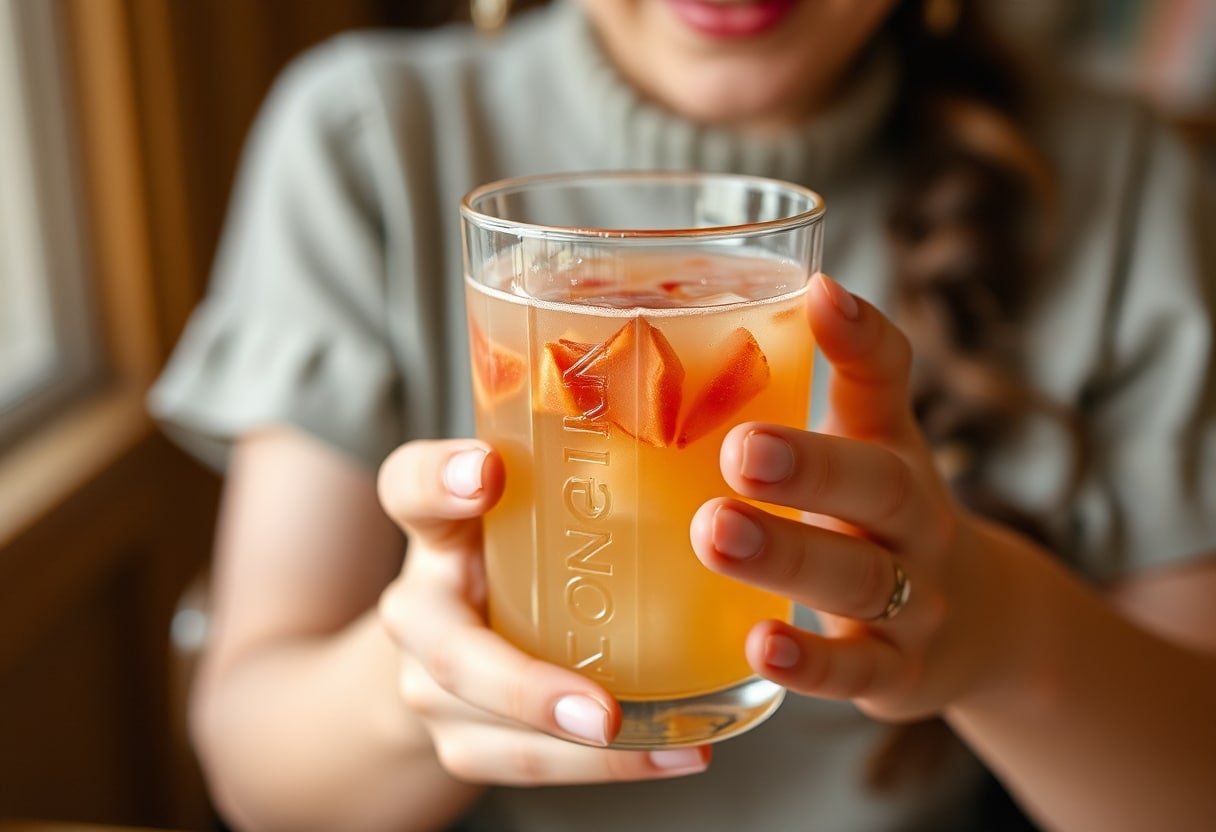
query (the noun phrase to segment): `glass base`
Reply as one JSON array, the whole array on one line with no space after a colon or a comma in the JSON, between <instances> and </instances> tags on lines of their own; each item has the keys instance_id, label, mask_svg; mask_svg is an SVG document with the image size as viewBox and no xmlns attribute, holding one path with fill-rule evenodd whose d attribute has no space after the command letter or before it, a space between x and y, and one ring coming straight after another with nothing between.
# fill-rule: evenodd
<instances>
[{"instance_id":1,"label":"glass base","mask_svg":"<svg viewBox=\"0 0 1216 832\"><path fill-rule=\"evenodd\" d=\"M759 725L777 709L786 694L784 688L760 677L753 677L740 684L708 694L678 699L656 700L620 700L623 718L621 730L610 747L629 749L647 749L692 746L721 741L741 734Z\"/></svg>"}]
</instances>

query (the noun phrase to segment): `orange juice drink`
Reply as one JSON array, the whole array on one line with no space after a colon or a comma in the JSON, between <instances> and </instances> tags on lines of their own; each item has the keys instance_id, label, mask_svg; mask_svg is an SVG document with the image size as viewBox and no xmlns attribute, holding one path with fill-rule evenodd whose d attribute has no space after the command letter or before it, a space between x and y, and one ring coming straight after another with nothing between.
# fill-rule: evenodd
<instances>
[{"instance_id":1,"label":"orange juice drink","mask_svg":"<svg viewBox=\"0 0 1216 832\"><path fill-rule=\"evenodd\" d=\"M582 673L603 685L621 701L625 719L617 744L628 748L691 744L729 737L763 719L779 703L782 690L755 675L744 658L744 639L758 621L792 616L790 601L714 573L699 563L688 540L691 517L705 500L731 493L719 470L720 442L733 425L751 420L803 426L807 419L813 345L804 309L808 266L758 251L732 252L672 246L548 258L543 281L527 283L518 250L500 251L466 282L477 433L503 454L507 477L503 500L485 517L485 548L491 627L529 654Z\"/></svg>"}]
</instances>

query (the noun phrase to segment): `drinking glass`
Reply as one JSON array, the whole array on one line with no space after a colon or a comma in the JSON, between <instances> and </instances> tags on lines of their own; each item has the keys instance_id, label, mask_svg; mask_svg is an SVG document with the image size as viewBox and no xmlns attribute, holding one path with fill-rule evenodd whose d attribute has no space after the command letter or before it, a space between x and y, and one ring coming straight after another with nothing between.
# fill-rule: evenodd
<instances>
[{"instance_id":1,"label":"drinking glass","mask_svg":"<svg viewBox=\"0 0 1216 832\"><path fill-rule=\"evenodd\" d=\"M483 521L490 624L499 634L533 656L574 670L600 683L622 703L623 726L613 745L628 748L671 747L717 741L746 731L773 713L785 690L755 675L744 658L744 638L761 619L791 620L790 601L713 573L698 561L689 543L689 521L703 501L731 493L719 472L719 444L732 425L753 420L803 427L807 420L813 344L803 305L808 281L820 266L824 200L800 186L754 177L703 173L613 172L528 177L490 184L472 191L461 203L466 289L477 433L501 453L506 467L506 492Z\"/></svg>"}]
</instances>

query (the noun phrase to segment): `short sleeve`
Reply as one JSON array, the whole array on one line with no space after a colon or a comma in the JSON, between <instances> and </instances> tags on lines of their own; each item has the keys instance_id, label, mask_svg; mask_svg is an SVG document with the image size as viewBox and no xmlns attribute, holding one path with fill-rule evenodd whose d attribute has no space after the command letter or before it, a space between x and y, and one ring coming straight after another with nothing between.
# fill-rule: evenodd
<instances>
[{"instance_id":1,"label":"short sleeve","mask_svg":"<svg viewBox=\"0 0 1216 832\"><path fill-rule=\"evenodd\" d=\"M1099 373L1084 392L1081 403L1090 457L1089 473L1076 500L1073 521L1078 555L1087 572L1102 580L1216 551L1216 365L1213 336L1216 285L1216 207L1197 160L1170 132L1146 119L1137 154L1139 188L1132 189L1123 214L1125 219L1117 239L1119 272L1109 304Z\"/></svg>"},{"instance_id":2,"label":"short sleeve","mask_svg":"<svg viewBox=\"0 0 1216 832\"><path fill-rule=\"evenodd\" d=\"M299 59L278 81L260 115L243 160L208 295L195 312L168 365L149 396L150 408L169 434L214 467L223 467L230 444L242 434L270 425L289 425L308 433L372 469L402 440L401 383L388 338L384 242L374 186L370 116L362 111L358 67L337 40Z\"/></svg>"}]
</instances>

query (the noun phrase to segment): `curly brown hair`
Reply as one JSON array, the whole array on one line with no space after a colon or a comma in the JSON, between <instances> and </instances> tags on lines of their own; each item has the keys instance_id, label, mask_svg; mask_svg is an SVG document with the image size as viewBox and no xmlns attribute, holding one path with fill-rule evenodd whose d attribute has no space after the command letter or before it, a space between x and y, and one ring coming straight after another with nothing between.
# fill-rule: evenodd
<instances>
[{"instance_id":1,"label":"curly brown hair","mask_svg":"<svg viewBox=\"0 0 1216 832\"><path fill-rule=\"evenodd\" d=\"M1086 451L1076 413L1026 383L1022 366L1024 319L1051 251L1057 196L1052 169L1024 130L1030 101L1017 60L994 35L973 2L961 1L957 23L946 33L934 32L926 25L928 0L904 0L893 13L887 28L902 57L903 84L887 138L903 172L886 220L892 256L896 320L912 342L916 358L912 390L914 411L958 500L975 511L1046 543L1049 537L1045 519L1011 502L991 486L986 471L997 445L1032 419L1046 419L1063 431L1071 450L1071 474L1054 500L1061 509L1075 493ZM929 776L952 742L943 722L931 720L893 728L870 759L867 780L878 789L890 788L911 776ZM1005 803L1009 829L1029 826L1012 805Z\"/></svg>"},{"instance_id":2,"label":"curly brown hair","mask_svg":"<svg viewBox=\"0 0 1216 832\"><path fill-rule=\"evenodd\" d=\"M1061 506L1072 495L1082 466L1084 446L1074 413L1023 382L1021 325L1050 251L1056 199L1054 178L1048 165L1022 128L1027 101L1016 60L988 30L973 3L962 2L958 22L947 34L931 32L925 24L925 2L903 2L887 24L902 55L904 85L891 126L889 142L902 159L903 179L891 204L887 226L893 257L897 321L912 341L917 358L913 390L915 412L961 502L975 510L1045 542L1047 535L1043 521L1004 499L987 484L984 468L996 446L1029 419L1044 418L1061 427L1072 449L1072 476L1056 499Z\"/></svg>"}]
</instances>

